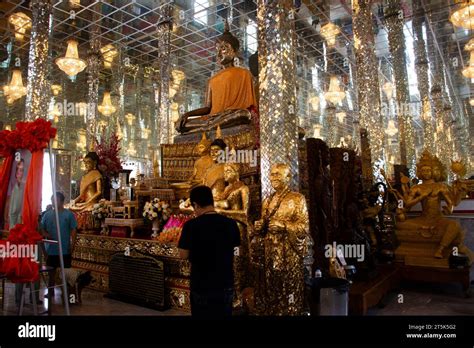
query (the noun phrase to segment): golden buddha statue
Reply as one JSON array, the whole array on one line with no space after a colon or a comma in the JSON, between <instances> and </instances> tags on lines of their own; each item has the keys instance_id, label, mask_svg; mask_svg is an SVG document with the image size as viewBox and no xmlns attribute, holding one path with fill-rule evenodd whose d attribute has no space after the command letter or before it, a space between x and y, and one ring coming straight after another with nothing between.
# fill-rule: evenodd
<instances>
[{"instance_id":1,"label":"golden buddha statue","mask_svg":"<svg viewBox=\"0 0 474 348\"><path fill-rule=\"evenodd\" d=\"M211 144L210 149L210 155L212 162L210 166L204 169L202 176L202 181L200 184L210 187L212 191L214 199L221 193L225 190L224 167L225 163L220 163L219 159L221 151L225 151L226 145L224 141L220 138L216 138ZM189 198L179 205L180 209L184 212L192 212L193 210ZM187 182L186 185L192 186L191 183ZM220 133L218 130L219 135L220 137Z\"/></svg>"},{"instance_id":2,"label":"golden buddha statue","mask_svg":"<svg viewBox=\"0 0 474 348\"><path fill-rule=\"evenodd\" d=\"M303 311L304 299L304 274L305 269L304 260L310 252L312 245L312 241L309 231L309 221L306 200L302 194L290 191L289 187L290 177L290 170L287 164L274 164L271 169L270 178L271 184L275 191L271 196L263 201L262 210L262 219L255 222L255 234L252 239L257 238L262 239L262 249L263 276L264 280L262 285L256 285L261 289L256 289L256 297L260 298L259 302L264 306L263 313L267 315L301 315Z\"/></svg>"},{"instance_id":3,"label":"golden buddha statue","mask_svg":"<svg viewBox=\"0 0 474 348\"><path fill-rule=\"evenodd\" d=\"M72 201L69 209L76 212L91 211L94 204L98 202L102 197L102 176L97 167L99 159L98 155L94 152L90 152L83 158L87 173L81 178L80 187L80 195Z\"/></svg>"},{"instance_id":4,"label":"golden buddha statue","mask_svg":"<svg viewBox=\"0 0 474 348\"><path fill-rule=\"evenodd\" d=\"M201 141L197 144L196 149L197 153L200 157L195 161L193 174L189 181L191 182L195 181L201 184L203 183L204 176L207 170L214 164L214 160L210 155L210 151L211 141L207 139L206 134L207 133L203 133Z\"/></svg>"},{"instance_id":5,"label":"golden buddha statue","mask_svg":"<svg viewBox=\"0 0 474 348\"><path fill-rule=\"evenodd\" d=\"M224 128L242 124L250 123L251 119L251 115L249 108L257 106L252 76L249 70L241 67L235 66L235 62L238 60L237 55L240 45L238 39L230 33L228 23L226 22L224 33L218 38L216 46L217 52L217 62L223 69L209 79L206 97L206 106L198 109L187 112L181 115L176 128L179 133L191 133L211 130L217 126Z\"/></svg>"},{"instance_id":6,"label":"golden buddha statue","mask_svg":"<svg viewBox=\"0 0 474 348\"><path fill-rule=\"evenodd\" d=\"M445 183L446 175L444 166L437 158L432 156L425 150L417 165L417 175L423 182L408 189L408 194L401 195L404 199L404 207L405 211L409 211L416 203L421 203L422 207L422 214L418 217L412 218L397 223L396 228L399 233L408 234L409 240L418 239L427 243L436 241L437 245L434 251L433 256L438 259L447 258L453 249L456 247L458 252L464 254L469 257L472 263L472 253L464 244L464 231L457 221L448 219L444 215L451 214L454 206L450 187ZM446 206L441 207L442 200L446 201Z\"/></svg>"},{"instance_id":7,"label":"golden buddha statue","mask_svg":"<svg viewBox=\"0 0 474 348\"><path fill-rule=\"evenodd\" d=\"M240 180L239 169L239 164L235 163L226 163L224 167L224 179L228 184L222 193L217 194L216 199L214 204L217 212L234 219L237 223L240 231L241 243L238 254L235 254L234 261L234 272L236 296L234 303L234 308L243 306L243 290L250 285L249 276L249 250L248 227L248 217L250 201L249 188Z\"/></svg>"}]
</instances>

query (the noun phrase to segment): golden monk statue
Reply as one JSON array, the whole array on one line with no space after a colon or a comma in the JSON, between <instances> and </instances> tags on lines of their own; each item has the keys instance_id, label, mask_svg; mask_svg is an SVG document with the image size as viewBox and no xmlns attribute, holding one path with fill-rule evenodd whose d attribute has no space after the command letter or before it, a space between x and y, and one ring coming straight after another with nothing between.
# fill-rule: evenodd
<instances>
[{"instance_id":1,"label":"golden monk statue","mask_svg":"<svg viewBox=\"0 0 474 348\"><path fill-rule=\"evenodd\" d=\"M207 133L203 133L201 141L197 144L196 148L197 152L200 157L195 161L193 174L189 181L192 182L197 182L202 185L204 177L207 170L214 164L214 160L210 155L210 151L211 141L207 139L206 134Z\"/></svg>"},{"instance_id":2,"label":"golden monk statue","mask_svg":"<svg viewBox=\"0 0 474 348\"><path fill-rule=\"evenodd\" d=\"M251 119L251 114L249 110L252 106L256 107L256 101L252 77L250 70L233 65L238 60L237 55L240 45L238 39L230 33L227 21L224 32L218 39L216 47L217 51L217 62L223 69L209 79L206 98L206 106L186 113L181 116L177 124L177 131L181 133L191 133L195 132L208 131L218 126L225 128L242 124L250 123Z\"/></svg>"},{"instance_id":3,"label":"golden monk statue","mask_svg":"<svg viewBox=\"0 0 474 348\"><path fill-rule=\"evenodd\" d=\"M264 200L262 207L262 219L255 222L255 238L263 238L263 256L264 280L260 290L256 290L256 297L261 297L259 301L264 307L264 315L302 315L304 304L304 277L305 269L304 260L308 255L312 245L312 241L309 231L309 224L308 213L305 199L303 195L289 190L290 174L289 166L285 164L274 164L271 169L270 178L271 184L275 191L269 198Z\"/></svg>"},{"instance_id":4,"label":"golden monk statue","mask_svg":"<svg viewBox=\"0 0 474 348\"><path fill-rule=\"evenodd\" d=\"M437 158L432 156L425 150L417 165L417 175L423 182L414 186L409 189L408 194L398 196L404 196L404 205L405 211L409 211L413 206L420 202L422 206L422 212L421 216L409 219L397 223L396 230L411 234L411 238L417 238L421 241L440 240L433 254L434 257L440 259L449 257L455 246L458 252L464 254L469 257L472 263L473 254L464 244L464 232L458 222L454 220L447 219L444 214L451 214L454 206L450 187L445 183L446 175L444 166ZM442 200L446 201L446 206L441 207Z\"/></svg>"},{"instance_id":5,"label":"golden monk statue","mask_svg":"<svg viewBox=\"0 0 474 348\"><path fill-rule=\"evenodd\" d=\"M224 167L224 179L228 184L223 192L216 196L215 204L216 211L228 217L233 219L237 222L240 232L241 242L239 250L234 259L234 272L236 297L234 303L234 308L243 306L242 291L250 285L249 276L249 249L248 226L248 217L250 201L249 188L240 180L239 169L239 164L235 163L226 163Z\"/></svg>"},{"instance_id":6,"label":"golden monk statue","mask_svg":"<svg viewBox=\"0 0 474 348\"><path fill-rule=\"evenodd\" d=\"M99 159L98 155L94 152L89 152L83 159L87 172L82 178L80 184L80 195L72 201L69 209L76 212L91 211L94 204L98 202L102 197L102 176L97 167Z\"/></svg>"}]
</instances>

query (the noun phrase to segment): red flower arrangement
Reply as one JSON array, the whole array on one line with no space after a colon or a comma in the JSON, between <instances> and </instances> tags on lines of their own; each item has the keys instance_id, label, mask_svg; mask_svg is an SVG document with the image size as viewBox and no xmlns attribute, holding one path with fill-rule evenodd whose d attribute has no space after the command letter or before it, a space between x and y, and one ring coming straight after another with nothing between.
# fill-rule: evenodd
<instances>
[{"instance_id":1,"label":"red flower arrangement","mask_svg":"<svg viewBox=\"0 0 474 348\"><path fill-rule=\"evenodd\" d=\"M50 122L40 118L32 122L17 122L15 130L11 131L7 130L0 131L0 156L6 157L10 155L18 149L26 149L32 152L41 150L47 147L50 140L56 136L57 129L52 127Z\"/></svg>"},{"instance_id":2,"label":"red flower arrangement","mask_svg":"<svg viewBox=\"0 0 474 348\"><path fill-rule=\"evenodd\" d=\"M38 253L37 243L42 240L42 236L35 230L28 228L26 225L18 224L10 230L8 238L6 241L0 241L0 245L3 252L15 249L17 254L7 255L0 255L0 272L5 274L10 281L15 282L32 282L38 280L39 276L39 264L37 260L33 259L33 256L39 257L31 252L31 255L20 255L18 252L28 250L33 251L34 249Z\"/></svg>"},{"instance_id":3,"label":"red flower arrangement","mask_svg":"<svg viewBox=\"0 0 474 348\"><path fill-rule=\"evenodd\" d=\"M113 132L108 139L105 133L105 128L100 136L100 140L96 139L95 151L99 157L98 167L102 174L110 178L117 177L119 173L122 169L122 163L118 155L121 149L120 146L120 140L116 133L117 132Z\"/></svg>"}]
</instances>

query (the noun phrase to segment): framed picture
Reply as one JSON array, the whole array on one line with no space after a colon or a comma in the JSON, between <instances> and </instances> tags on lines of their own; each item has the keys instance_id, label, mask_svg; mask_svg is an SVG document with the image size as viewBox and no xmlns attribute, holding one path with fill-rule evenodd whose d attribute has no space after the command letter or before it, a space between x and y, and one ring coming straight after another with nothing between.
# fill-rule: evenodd
<instances>
[{"instance_id":1,"label":"framed picture","mask_svg":"<svg viewBox=\"0 0 474 348\"><path fill-rule=\"evenodd\" d=\"M31 161L32 153L28 150L20 149L15 152L14 159L10 174L6 203L6 208L4 212L4 218L5 224L9 226L10 229L16 225L23 222L22 215L26 182Z\"/></svg>"}]
</instances>

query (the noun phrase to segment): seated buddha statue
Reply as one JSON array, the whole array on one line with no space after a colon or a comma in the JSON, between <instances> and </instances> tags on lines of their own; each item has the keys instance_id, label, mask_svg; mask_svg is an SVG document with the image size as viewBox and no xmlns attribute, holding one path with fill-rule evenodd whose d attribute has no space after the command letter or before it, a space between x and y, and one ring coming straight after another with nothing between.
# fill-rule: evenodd
<instances>
[{"instance_id":1,"label":"seated buddha statue","mask_svg":"<svg viewBox=\"0 0 474 348\"><path fill-rule=\"evenodd\" d=\"M446 177L444 167L440 161L425 151L417 164L417 175L423 182L410 188L407 196L404 200L404 204L405 210L408 210L421 201L422 209L422 213L419 217L411 218L396 224L396 230L412 231L414 235L420 235L427 240L437 235L441 238L433 257L438 258L444 258L446 252L450 253L452 247L456 247L459 253L465 254L472 262L473 254L464 244L464 231L457 221L446 218L445 215L452 213L454 205L449 186L444 181ZM446 206L441 207L442 200L446 201Z\"/></svg>"},{"instance_id":2,"label":"seated buddha statue","mask_svg":"<svg viewBox=\"0 0 474 348\"><path fill-rule=\"evenodd\" d=\"M217 212L235 220L239 228L241 241L238 254L234 254L234 287L236 291L236 295L234 301L234 308L239 308L243 306L244 298L243 294L245 289L249 287L250 283L249 275L250 271L249 266L249 246L248 229L251 227L248 222L250 199L249 189L247 185L240 180L239 169L239 164L233 163L226 163L224 166L224 178L228 185L227 185L222 193L217 194L214 204Z\"/></svg>"},{"instance_id":3,"label":"seated buddha statue","mask_svg":"<svg viewBox=\"0 0 474 348\"><path fill-rule=\"evenodd\" d=\"M94 204L98 202L102 197L103 178L97 167L99 159L98 155L94 152L89 152L83 159L86 169L86 174L81 178L80 187L80 195L74 199L69 207L69 209L76 212L91 211Z\"/></svg>"},{"instance_id":4,"label":"seated buddha statue","mask_svg":"<svg viewBox=\"0 0 474 348\"><path fill-rule=\"evenodd\" d=\"M189 180L191 182L197 182L201 184L204 178L204 175L208 168L209 168L215 163L210 155L210 149L211 141L207 139L206 134L207 133L203 133L201 141L197 144L196 149L197 154L200 156L196 161L195 160L193 174Z\"/></svg>"},{"instance_id":5,"label":"seated buddha statue","mask_svg":"<svg viewBox=\"0 0 474 348\"><path fill-rule=\"evenodd\" d=\"M214 140L211 144L210 149L210 157L212 158L212 162L210 166L206 168L202 176L202 180L201 184L210 187L212 191L214 199L220 195L225 190L224 167L225 163L220 163L219 159L221 151L225 151L226 145L222 139L219 138ZM189 198L178 207L184 212L189 212L193 210Z\"/></svg>"},{"instance_id":6,"label":"seated buddha statue","mask_svg":"<svg viewBox=\"0 0 474 348\"><path fill-rule=\"evenodd\" d=\"M219 72L212 76L208 82L208 86L206 96L206 105L201 108L187 112L180 116L176 128L179 133L193 133L197 132L208 131L218 126L222 128L227 128L237 125L250 123L251 119L251 114L249 110L252 106L256 107L256 101L253 83L252 76L249 70L238 66L234 66L240 45L238 39L230 33L227 21L224 32L218 39L216 44L217 54L217 62L222 68Z\"/></svg>"}]
</instances>

